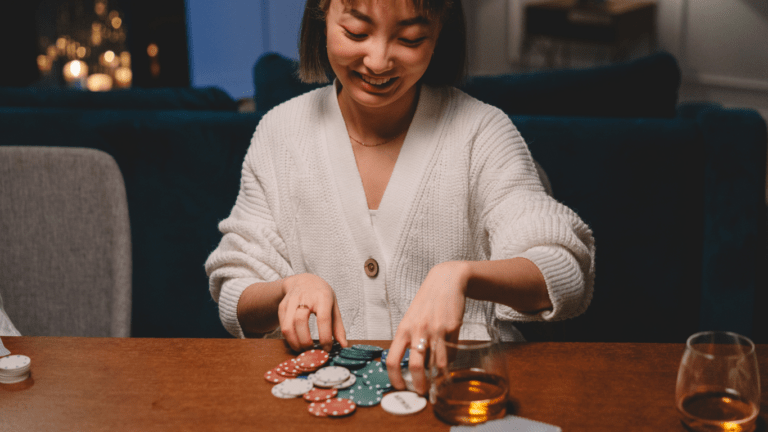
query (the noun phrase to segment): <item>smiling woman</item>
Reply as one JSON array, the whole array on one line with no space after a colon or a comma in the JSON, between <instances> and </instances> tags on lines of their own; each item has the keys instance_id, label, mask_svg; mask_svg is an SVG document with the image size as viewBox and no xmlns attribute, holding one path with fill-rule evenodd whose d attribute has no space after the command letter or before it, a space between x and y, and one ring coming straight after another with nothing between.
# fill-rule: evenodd
<instances>
[{"instance_id":1,"label":"smiling woman","mask_svg":"<svg viewBox=\"0 0 768 432\"><path fill-rule=\"evenodd\" d=\"M525 143L505 113L450 86L462 76L464 61L464 30L461 3L457 0L308 0L302 26L300 53L302 79L317 82L334 76L333 84L285 102L265 115L257 128L243 166L241 191L230 216L219 224L223 239L206 263L212 297L218 302L222 321L231 333L241 337L279 330L293 350L312 348L314 337L329 350L335 337L343 347L351 339L393 339L387 361L390 380L397 389L405 386L398 366L406 348L411 347L409 366L416 391L426 391L425 362L446 366L445 342L458 338L485 339L488 335L459 333L463 321L476 321L498 328L504 340L524 340L512 321L559 320L582 314L591 300L594 274L594 243L590 229L574 212L548 196Z\"/></svg>"}]
</instances>

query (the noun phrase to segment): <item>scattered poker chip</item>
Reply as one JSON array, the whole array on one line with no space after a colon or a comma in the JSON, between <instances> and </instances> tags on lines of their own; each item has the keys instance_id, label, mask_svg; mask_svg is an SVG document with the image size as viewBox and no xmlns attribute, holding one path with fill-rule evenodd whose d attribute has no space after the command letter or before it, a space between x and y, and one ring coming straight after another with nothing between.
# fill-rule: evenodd
<instances>
[{"instance_id":1,"label":"scattered poker chip","mask_svg":"<svg viewBox=\"0 0 768 432\"><path fill-rule=\"evenodd\" d=\"M354 401L347 399L335 398L337 399L332 399L322 404L322 408L325 413L329 416L337 417L342 416L348 415L355 411L356 407L356 403Z\"/></svg>"},{"instance_id":2,"label":"scattered poker chip","mask_svg":"<svg viewBox=\"0 0 768 432\"><path fill-rule=\"evenodd\" d=\"M330 387L340 384L347 380L351 374L348 369L336 366L330 366L318 370L318 371L313 374L311 380L322 384L326 384Z\"/></svg>"},{"instance_id":3,"label":"scattered poker chip","mask_svg":"<svg viewBox=\"0 0 768 432\"><path fill-rule=\"evenodd\" d=\"M316 403L314 402L309 405L308 409L309 413L318 417L327 417L328 415L324 410L324 403Z\"/></svg>"},{"instance_id":4,"label":"scattered poker chip","mask_svg":"<svg viewBox=\"0 0 768 432\"><path fill-rule=\"evenodd\" d=\"M349 399L355 402L357 405L367 407L374 406L380 403L382 399L382 392L379 390L373 387L365 385L358 385L349 390Z\"/></svg>"},{"instance_id":5,"label":"scattered poker chip","mask_svg":"<svg viewBox=\"0 0 768 432\"><path fill-rule=\"evenodd\" d=\"M286 380L287 379L286 377L279 374L276 370L272 369L272 370L267 371L264 376L265 380L272 383L278 384Z\"/></svg>"},{"instance_id":6,"label":"scattered poker chip","mask_svg":"<svg viewBox=\"0 0 768 432\"><path fill-rule=\"evenodd\" d=\"M297 396L285 394L286 393L281 392L277 385L276 385L272 387L271 391L273 395L274 396L283 399L292 399L296 397L298 397Z\"/></svg>"},{"instance_id":7,"label":"scattered poker chip","mask_svg":"<svg viewBox=\"0 0 768 432\"><path fill-rule=\"evenodd\" d=\"M315 370L321 367L327 362L329 358L329 354L323 350L319 350L313 349L314 350L306 351L299 355L296 359L297 364L300 368L307 369Z\"/></svg>"},{"instance_id":8,"label":"scattered poker chip","mask_svg":"<svg viewBox=\"0 0 768 432\"><path fill-rule=\"evenodd\" d=\"M357 376L353 374L350 374L349 378L345 381L341 383L334 386L333 388L336 389L345 389L355 384L357 380Z\"/></svg>"},{"instance_id":9,"label":"scattered poker chip","mask_svg":"<svg viewBox=\"0 0 768 432\"><path fill-rule=\"evenodd\" d=\"M324 401L331 399L337 396L338 390L334 388L326 389L315 388L310 391L304 394L303 397L306 400L311 402Z\"/></svg>"},{"instance_id":10,"label":"scattered poker chip","mask_svg":"<svg viewBox=\"0 0 768 432\"><path fill-rule=\"evenodd\" d=\"M387 412L394 415L407 415L416 413L422 410L426 407L427 403L426 399L413 392L407 391L399 391L388 394L384 396L381 402L382 408Z\"/></svg>"},{"instance_id":11,"label":"scattered poker chip","mask_svg":"<svg viewBox=\"0 0 768 432\"><path fill-rule=\"evenodd\" d=\"M280 383L273 387L273 391L275 388L280 393L293 397L297 397L302 395L310 391L313 387L313 383L308 380L296 379L288 379L281 383Z\"/></svg>"}]
</instances>

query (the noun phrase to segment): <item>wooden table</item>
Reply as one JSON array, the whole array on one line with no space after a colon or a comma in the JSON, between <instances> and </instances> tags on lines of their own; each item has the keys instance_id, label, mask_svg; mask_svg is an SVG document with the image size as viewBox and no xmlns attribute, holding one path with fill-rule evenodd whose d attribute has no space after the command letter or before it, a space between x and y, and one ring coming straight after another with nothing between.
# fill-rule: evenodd
<instances>
[{"instance_id":1,"label":"wooden table","mask_svg":"<svg viewBox=\"0 0 768 432\"><path fill-rule=\"evenodd\" d=\"M389 415L381 407L359 408L354 415L344 418L317 418L309 415L304 399L280 400L270 395L271 384L263 379L264 372L292 356L280 340L57 338L32 337L4 337L3 342L12 353L28 355L32 360L32 376L24 382L10 385L0 384L0 431L179 431L328 430L447 431L450 427L435 418L430 407L416 415L401 417ZM676 375L684 344L524 343L505 345L512 393L510 403L514 414L560 426L565 431L683 431L674 406ZM763 382L760 424L764 431L768 406L768 345L760 345L757 351ZM386 347L390 342L372 342Z\"/></svg>"},{"instance_id":2,"label":"wooden table","mask_svg":"<svg viewBox=\"0 0 768 432\"><path fill-rule=\"evenodd\" d=\"M547 0L528 4L525 10L525 33L523 42L522 59L523 63L527 63L533 42L538 39L548 39L554 43L547 53L547 67L553 67L557 47L564 49L565 58L569 61L569 47L572 42L606 45L611 48L610 55L612 61L619 61L627 56L631 44L644 37L648 38L649 51L654 51L656 46L656 2L652 0L610 0L592 5L582 3L577 0Z\"/></svg>"}]
</instances>

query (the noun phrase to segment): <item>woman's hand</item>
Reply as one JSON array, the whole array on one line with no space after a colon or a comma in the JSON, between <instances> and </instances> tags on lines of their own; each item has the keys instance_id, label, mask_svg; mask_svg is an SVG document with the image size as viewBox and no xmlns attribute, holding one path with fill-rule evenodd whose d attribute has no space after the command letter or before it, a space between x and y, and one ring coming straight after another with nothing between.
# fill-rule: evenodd
<instances>
[{"instance_id":1,"label":"woman's hand","mask_svg":"<svg viewBox=\"0 0 768 432\"><path fill-rule=\"evenodd\" d=\"M447 358L444 341L446 337L455 338L463 320L467 284L469 276L469 263L456 261L442 263L432 268L421 286L399 326L390 348L386 363L391 383L397 390L406 387L401 375L400 363L406 348L410 347L409 369L411 373L415 390L422 394L426 393L428 386L424 368L426 364L433 363L439 368L447 367ZM429 351L430 361L425 362L427 353Z\"/></svg>"},{"instance_id":2,"label":"woman's hand","mask_svg":"<svg viewBox=\"0 0 768 432\"><path fill-rule=\"evenodd\" d=\"M316 314L319 337L319 342L326 351L331 351L334 337L344 347L348 346L340 311L334 292L330 285L319 276L304 273L288 277L282 280L283 298L278 307L278 317L281 331L291 348L297 352L312 347L313 343L309 328L309 318L311 313Z\"/></svg>"}]
</instances>

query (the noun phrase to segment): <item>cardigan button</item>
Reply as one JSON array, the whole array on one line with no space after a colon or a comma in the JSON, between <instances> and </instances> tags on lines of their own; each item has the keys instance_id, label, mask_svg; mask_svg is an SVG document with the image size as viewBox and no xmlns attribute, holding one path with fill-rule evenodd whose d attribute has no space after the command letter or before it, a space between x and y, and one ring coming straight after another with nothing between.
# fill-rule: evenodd
<instances>
[{"instance_id":1,"label":"cardigan button","mask_svg":"<svg viewBox=\"0 0 768 432\"><path fill-rule=\"evenodd\" d=\"M379 267L377 262L375 259L371 258L366 261L364 266L366 274L370 277L372 278L377 276Z\"/></svg>"}]
</instances>

